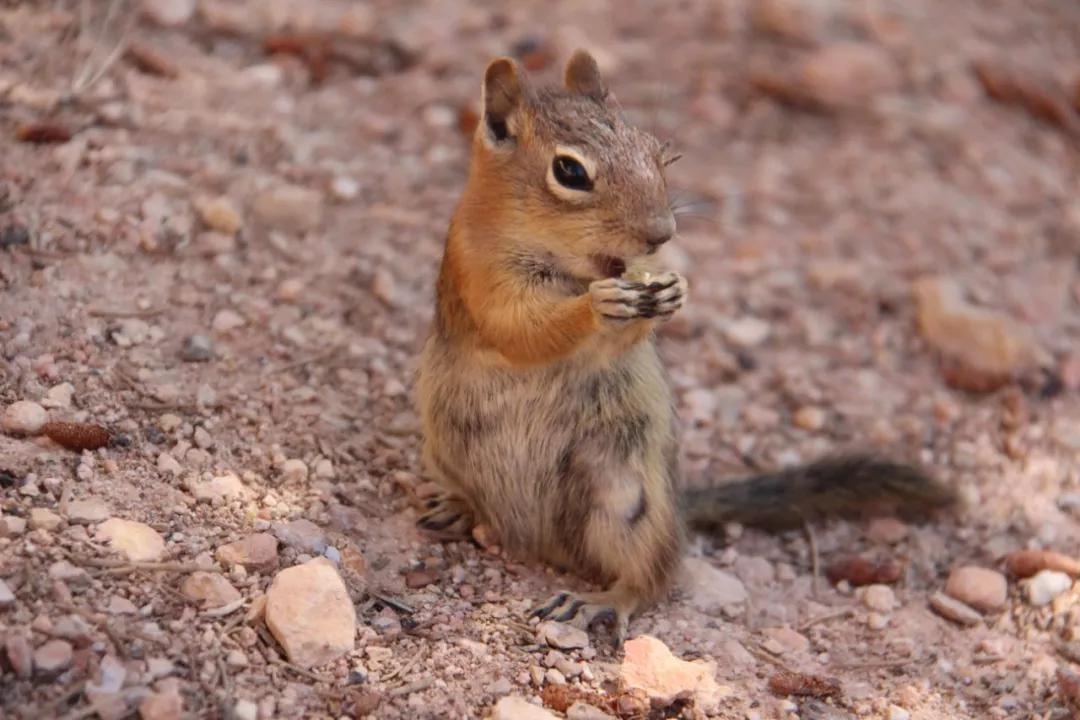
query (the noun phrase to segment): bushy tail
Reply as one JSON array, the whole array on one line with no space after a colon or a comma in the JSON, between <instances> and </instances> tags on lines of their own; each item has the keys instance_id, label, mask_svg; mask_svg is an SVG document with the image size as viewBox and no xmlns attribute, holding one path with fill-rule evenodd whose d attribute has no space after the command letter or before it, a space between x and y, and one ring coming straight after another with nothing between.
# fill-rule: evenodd
<instances>
[{"instance_id":1,"label":"bushy tail","mask_svg":"<svg viewBox=\"0 0 1080 720\"><path fill-rule=\"evenodd\" d=\"M909 517L924 517L936 509L950 504L956 499L953 490L917 467L867 455L850 455L823 459L804 465L722 484L716 487L685 491L685 516L692 527L703 530L716 530L729 521L776 531L796 527L807 521L838 517L852 517L891 513Z\"/></svg>"}]
</instances>

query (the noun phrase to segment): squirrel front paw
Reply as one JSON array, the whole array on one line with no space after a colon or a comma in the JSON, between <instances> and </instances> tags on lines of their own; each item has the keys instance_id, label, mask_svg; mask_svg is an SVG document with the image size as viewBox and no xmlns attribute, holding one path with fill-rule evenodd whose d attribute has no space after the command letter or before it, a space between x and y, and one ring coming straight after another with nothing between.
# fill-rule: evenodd
<instances>
[{"instance_id":1,"label":"squirrel front paw","mask_svg":"<svg viewBox=\"0 0 1080 720\"><path fill-rule=\"evenodd\" d=\"M590 284L589 291L597 314L604 319L618 321L658 318L664 319L669 317L684 304L688 288L686 279L677 272L666 272L651 277L646 281L630 280L615 278L596 281Z\"/></svg>"}]
</instances>

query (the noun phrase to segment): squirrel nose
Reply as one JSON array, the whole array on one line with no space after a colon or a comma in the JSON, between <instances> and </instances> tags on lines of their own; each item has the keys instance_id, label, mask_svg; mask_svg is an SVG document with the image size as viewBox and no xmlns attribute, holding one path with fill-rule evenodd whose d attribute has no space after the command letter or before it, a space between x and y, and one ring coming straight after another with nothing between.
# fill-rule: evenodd
<instances>
[{"instance_id":1,"label":"squirrel nose","mask_svg":"<svg viewBox=\"0 0 1080 720\"><path fill-rule=\"evenodd\" d=\"M676 229L676 223L673 215L669 212L653 218L646 224L645 233L645 240L650 246L657 247L667 242L674 236Z\"/></svg>"}]
</instances>

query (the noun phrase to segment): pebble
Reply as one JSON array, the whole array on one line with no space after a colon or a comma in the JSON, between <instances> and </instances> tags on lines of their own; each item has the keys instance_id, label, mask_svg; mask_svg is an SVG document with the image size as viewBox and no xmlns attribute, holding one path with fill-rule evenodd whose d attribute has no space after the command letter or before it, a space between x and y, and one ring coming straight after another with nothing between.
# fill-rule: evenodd
<instances>
[{"instance_id":1,"label":"pebble","mask_svg":"<svg viewBox=\"0 0 1080 720\"><path fill-rule=\"evenodd\" d=\"M54 386L47 391L41 403L45 408L56 409L67 409L71 408L73 401L75 389L71 383L65 382Z\"/></svg>"},{"instance_id":2,"label":"pebble","mask_svg":"<svg viewBox=\"0 0 1080 720\"><path fill-rule=\"evenodd\" d=\"M615 720L614 717L604 712L598 708L581 701L577 701L568 708L566 712L566 716L567 720Z\"/></svg>"},{"instance_id":3,"label":"pebble","mask_svg":"<svg viewBox=\"0 0 1080 720\"><path fill-rule=\"evenodd\" d=\"M181 720L183 713L183 700L181 695L176 692L158 692L149 694L140 702L138 710L141 720Z\"/></svg>"},{"instance_id":4,"label":"pebble","mask_svg":"<svg viewBox=\"0 0 1080 720\"><path fill-rule=\"evenodd\" d=\"M158 561L164 555L165 542L162 536L150 526L140 522L116 518L111 518L97 526L95 535L98 540L105 542L113 549L118 551L132 562Z\"/></svg>"},{"instance_id":5,"label":"pebble","mask_svg":"<svg viewBox=\"0 0 1080 720\"><path fill-rule=\"evenodd\" d=\"M205 335L198 334L194 334L185 338L180 351L180 359L186 362L207 362L213 360L216 354L212 339Z\"/></svg>"},{"instance_id":6,"label":"pebble","mask_svg":"<svg viewBox=\"0 0 1080 720\"><path fill-rule=\"evenodd\" d=\"M545 672L544 679L547 685L565 685L567 682L566 677L557 668L550 668Z\"/></svg>"},{"instance_id":7,"label":"pebble","mask_svg":"<svg viewBox=\"0 0 1080 720\"><path fill-rule=\"evenodd\" d=\"M250 498L252 493L233 472L213 477L208 480L195 480L188 485L197 500L208 502L213 502L217 500L241 500Z\"/></svg>"},{"instance_id":8,"label":"pebble","mask_svg":"<svg viewBox=\"0 0 1080 720\"><path fill-rule=\"evenodd\" d=\"M104 501L98 498L82 499L69 502L65 513L69 522L76 524L95 524L108 519L111 513L110 509Z\"/></svg>"},{"instance_id":9,"label":"pebble","mask_svg":"<svg viewBox=\"0 0 1080 720\"><path fill-rule=\"evenodd\" d=\"M29 513L29 525L32 530L37 530L54 531L62 524L63 520L59 515L45 508L32 508Z\"/></svg>"},{"instance_id":10,"label":"pebble","mask_svg":"<svg viewBox=\"0 0 1080 720\"><path fill-rule=\"evenodd\" d=\"M203 199L196 201L195 208L201 220L210 228L226 235L234 235L241 229L243 222L240 213L229 198L223 196L211 199Z\"/></svg>"},{"instance_id":11,"label":"pebble","mask_svg":"<svg viewBox=\"0 0 1080 720\"><path fill-rule=\"evenodd\" d=\"M17 677L25 679L31 677L33 670L33 654L31 646L26 636L20 633L9 631L4 641L4 649L9 663Z\"/></svg>"},{"instance_id":12,"label":"pebble","mask_svg":"<svg viewBox=\"0 0 1080 720\"><path fill-rule=\"evenodd\" d=\"M336 474L332 461L326 458L322 458L316 462L314 469L314 474L317 479L327 480L331 480L335 478Z\"/></svg>"},{"instance_id":13,"label":"pebble","mask_svg":"<svg viewBox=\"0 0 1080 720\"><path fill-rule=\"evenodd\" d=\"M867 526L866 535L871 542L879 544L895 544L900 542L908 536L909 530L907 525L899 519L888 517L878 517L870 520Z\"/></svg>"},{"instance_id":14,"label":"pebble","mask_svg":"<svg viewBox=\"0 0 1080 720\"><path fill-rule=\"evenodd\" d=\"M52 563L49 567L48 574L51 579L56 580L75 585L80 585L88 583L90 579L89 575L85 569L76 566L66 560L62 560Z\"/></svg>"},{"instance_id":15,"label":"pebble","mask_svg":"<svg viewBox=\"0 0 1080 720\"><path fill-rule=\"evenodd\" d=\"M865 106L875 97L896 88L899 83L899 73L895 63L887 51L873 44L858 42L840 42L814 51L803 60L798 72L799 79L805 92L818 103L827 107L838 108Z\"/></svg>"},{"instance_id":16,"label":"pebble","mask_svg":"<svg viewBox=\"0 0 1080 720\"><path fill-rule=\"evenodd\" d=\"M181 592L186 599L199 605L204 610L222 607L240 600L242 596L238 590L220 573L197 571L187 577L181 587Z\"/></svg>"},{"instance_id":17,"label":"pebble","mask_svg":"<svg viewBox=\"0 0 1080 720\"><path fill-rule=\"evenodd\" d=\"M886 585L878 584L872 584L861 589L861 599L864 606L871 610L886 614L892 612L896 606L896 600L895 595L892 589Z\"/></svg>"},{"instance_id":18,"label":"pebble","mask_svg":"<svg viewBox=\"0 0 1080 720\"><path fill-rule=\"evenodd\" d=\"M305 287L305 283L301 280L296 278L290 278L281 282L277 290L276 295L277 299L283 302L290 303L296 302L301 296Z\"/></svg>"},{"instance_id":19,"label":"pebble","mask_svg":"<svg viewBox=\"0 0 1080 720\"><path fill-rule=\"evenodd\" d=\"M114 615L131 615L138 613L138 608L128 599L118 595L113 595L110 599L107 608L108 613Z\"/></svg>"},{"instance_id":20,"label":"pebble","mask_svg":"<svg viewBox=\"0 0 1080 720\"><path fill-rule=\"evenodd\" d=\"M197 0L141 0L141 10L144 15L158 24L164 26L177 26L186 23L195 13Z\"/></svg>"},{"instance_id":21,"label":"pebble","mask_svg":"<svg viewBox=\"0 0 1080 720\"><path fill-rule=\"evenodd\" d=\"M888 720L910 720L910 713L906 710L894 704L890 704L887 716Z\"/></svg>"},{"instance_id":22,"label":"pebble","mask_svg":"<svg viewBox=\"0 0 1080 720\"><path fill-rule=\"evenodd\" d=\"M245 326L247 322L245 318L235 311L231 309L226 308L217 312L214 317L211 324L214 331L220 333L227 333Z\"/></svg>"},{"instance_id":23,"label":"pebble","mask_svg":"<svg viewBox=\"0 0 1080 720\"><path fill-rule=\"evenodd\" d=\"M169 453L162 453L158 456L157 463L157 467L160 472L176 475L181 474L182 467L178 461Z\"/></svg>"},{"instance_id":24,"label":"pebble","mask_svg":"<svg viewBox=\"0 0 1080 720\"><path fill-rule=\"evenodd\" d=\"M45 643L33 652L33 661L36 672L47 677L53 677L71 666L73 658L73 646L65 640L54 639Z\"/></svg>"},{"instance_id":25,"label":"pebble","mask_svg":"<svg viewBox=\"0 0 1080 720\"><path fill-rule=\"evenodd\" d=\"M939 615L960 624L969 626L980 624L982 617L979 612L967 605L937 590L929 596L929 604Z\"/></svg>"},{"instance_id":26,"label":"pebble","mask_svg":"<svg viewBox=\"0 0 1080 720\"><path fill-rule=\"evenodd\" d=\"M199 253L207 257L214 257L230 253L236 250L237 242L234 235L215 231L206 231L198 234L195 239L194 246Z\"/></svg>"},{"instance_id":27,"label":"pebble","mask_svg":"<svg viewBox=\"0 0 1080 720\"><path fill-rule=\"evenodd\" d=\"M302 667L307 668L325 664L353 650L356 631L356 617L354 608L345 585L333 564L322 558L316 558L306 563L283 570L276 575L268 590L265 614L267 626L284 649L290 661Z\"/></svg>"},{"instance_id":28,"label":"pebble","mask_svg":"<svg viewBox=\"0 0 1080 720\"><path fill-rule=\"evenodd\" d=\"M1042 570L1052 570L1065 573L1075 577L1080 576L1080 563L1073 557L1049 550L1021 550L1009 554L1005 559L1005 567L1008 573L1016 577L1023 578L1030 577Z\"/></svg>"},{"instance_id":29,"label":"pebble","mask_svg":"<svg viewBox=\"0 0 1080 720\"><path fill-rule=\"evenodd\" d=\"M1072 587L1072 579L1068 574L1053 570L1041 570L1028 580L1024 590L1026 598L1029 604L1035 607L1045 606L1064 593Z\"/></svg>"},{"instance_id":30,"label":"pebble","mask_svg":"<svg viewBox=\"0 0 1080 720\"><path fill-rule=\"evenodd\" d=\"M795 411L793 415L793 421L796 426L807 431L816 431L820 430L824 427L826 419L826 412L821 408L814 406L804 406Z\"/></svg>"},{"instance_id":31,"label":"pebble","mask_svg":"<svg viewBox=\"0 0 1080 720\"><path fill-rule=\"evenodd\" d=\"M499 700L492 709L489 720L558 720L558 717L543 707L529 703L523 696L509 695Z\"/></svg>"},{"instance_id":32,"label":"pebble","mask_svg":"<svg viewBox=\"0 0 1080 720\"><path fill-rule=\"evenodd\" d=\"M787 627L777 627L761 630L766 639L762 645L767 650L775 655L788 655L806 652L809 648L809 640L801 634Z\"/></svg>"},{"instance_id":33,"label":"pebble","mask_svg":"<svg viewBox=\"0 0 1080 720\"><path fill-rule=\"evenodd\" d=\"M232 717L236 720L258 720L259 715L258 710L258 706L253 701L244 699L236 702L233 708Z\"/></svg>"},{"instance_id":34,"label":"pebble","mask_svg":"<svg viewBox=\"0 0 1080 720\"><path fill-rule=\"evenodd\" d=\"M537 628L536 635L538 643L546 643L549 647L565 650L581 649L589 646L589 636L585 631L564 623L550 621L541 623Z\"/></svg>"},{"instance_id":35,"label":"pebble","mask_svg":"<svg viewBox=\"0 0 1080 720\"><path fill-rule=\"evenodd\" d=\"M288 459L281 465L281 475L286 482L303 482L307 480L308 476L308 469L303 460L297 459Z\"/></svg>"},{"instance_id":36,"label":"pebble","mask_svg":"<svg viewBox=\"0 0 1080 720\"><path fill-rule=\"evenodd\" d=\"M21 535L26 531L27 522L25 518L17 517L9 515L4 515L0 517L0 537L16 537Z\"/></svg>"},{"instance_id":37,"label":"pebble","mask_svg":"<svg viewBox=\"0 0 1080 720\"><path fill-rule=\"evenodd\" d=\"M1007 595L1007 582L1004 575L994 570L973 566L962 566L952 570L946 584L945 593L949 596L983 612L995 611L1005 606Z\"/></svg>"},{"instance_id":38,"label":"pebble","mask_svg":"<svg viewBox=\"0 0 1080 720\"><path fill-rule=\"evenodd\" d=\"M724 337L732 344L742 348L750 348L759 346L767 340L771 333L771 327L769 323L761 319L753 317L743 317L726 323L723 327Z\"/></svg>"},{"instance_id":39,"label":"pebble","mask_svg":"<svg viewBox=\"0 0 1080 720\"><path fill-rule=\"evenodd\" d=\"M0 579L0 609L5 609L15 604L16 599L14 593L3 579Z\"/></svg>"},{"instance_id":40,"label":"pebble","mask_svg":"<svg viewBox=\"0 0 1080 720\"><path fill-rule=\"evenodd\" d=\"M204 427L200 426L194 429L193 440L196 446L201 449L208 449L213 447L214 443L213 439L209 432Z\"/></svg>"},{"instance_id":41,"label":"pebble","mask_svg":"<svg viewBox=\"0 0 1080 720\"><path fill-rule=\"evenodd\" d=\"M680 586L684 593L686 602L701 612L712 615L720 614L725 607L745 603L748 598L748 594L742 582L732 574L718 568L702 558L685 558L683 565L683 570Z\"/></svg>"},{"instance_id":42,"label":"pebble","mask_svg":"<svg viewBox=\"0 0 1080 720\"><path fill-rule=\"evenodd\" d=\"M319 526L307 519L298 519L283 523L275 523L272 527L271 532L280 542L299 551L314 554L321 554L327 549L327 540L325 532Z\"/></svg>"},{"instance_id":43,"label":"pebble","mask_svg":"<svg viewBox=\"0 0 1080 720\"><path fill-rule=\"evenodd\" d=\"M718 685L714 679L716 672L715 663L688 662L675 657L663 642L652 636L643 635L626 642L624 648L624 657L620 670L620 676L627 687L644 690L652 702L653 708L662 708L687 695L693 696L696 708L705 713L716 713L721 698L730 693L728 689Z\"/></svg>"},{"instance_id":44,"label":"pebble","mask_svg":"<svg viewBox=\"0 0 1080 720\"><path fill-rule=\"evenodd\" d=\"M278 558L277 541L275 537L266 533L255 533L235 542L224 545L218 548L215 554L218 561L228 566L239 565L252 572L269 572L275 570L278 566Z\"/></svg>"},{"instance_id":45,"label":"pebble","mask_svg":"<svg viewBox=\"0 0 1080 720\"><path fill-rule=\"evenodd\" d=\"M499 679L491 683L488 688L489 693L496 697L501 697L509 694L513 688L511 681L507 678L499 678Z\"/></svg>"},{"instance_id":46,"label":"pebble","mask_svg":"<svg viewBox=\"0 0 1080 720\"><path fill-rule=\"evenodd\" d=\"M323 200L321 194L313 190L294 185L280 185L263 191L256 197L253 207L254 213L259 220L273 229L285 232L300 233L311 231L318 227L323 215Z\"/></svg>"},{"instance_id":47,"label":"pebble","mask_svg":"<svg viewBox=\"0 0 1080 720\"><path fill-rule=\"evenodd\" d=\"M951 382L972 390L989 389L995 385L983 386L987 382L994 382L999 378L1007 378L1029 366L1038 358L1038 348L1031 330L1006 315L969 304L960 285L952 279L943 277L922 277L913 286L919 331L931 347L948 358L959 369L946 378Z\"/></svg>"},{"instance_id":48,"label":"pebble","mask_svg":"<svg viewBox=\"0 0 1080 720\"><path fill-rule=\"evenodd\" d=\"M419 589L431 584L438 580L438 574L433 570L425 569L407 571L404 576L406 587L413 589Z\"/></svg>"},{"instance_id":49,"label":"pebble","mask_svg":"<svg viewBox=\"0 0 1080 720\"><path fill-rule=\"evenodd\" d=\"M354 199L358 196L360 188L359 184L355 179L344 176L337 176L331 181L330 188L331 194L336 200L347 201Z\"/></svg>"},{"instance_id":50,"label":"pebble","mask_svg":"<svg viewBox=\"0 0 1080 720\"><path fill-rule=\"evenodd\" d=\"M8 406L0 419L0 424L7 433L26 435L34 435L39 432L48 419L46 410L40 404L30 401L17 401Z\"/></svg>"}]
</instances>

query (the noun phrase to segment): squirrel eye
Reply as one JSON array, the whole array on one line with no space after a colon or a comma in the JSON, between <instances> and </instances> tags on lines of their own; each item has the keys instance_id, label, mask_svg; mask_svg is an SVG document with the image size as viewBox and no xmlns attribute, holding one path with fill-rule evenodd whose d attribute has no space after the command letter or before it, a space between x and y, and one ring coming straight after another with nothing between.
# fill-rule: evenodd
<instances>
[{"instance_id":1,"label":"squirrel eye","mask_svg":"<svg viewBox=\"0 0 1080 720\"><path fill-rule=\"evenodd\" d=\"M566 155L557 155L553 162L553 173L556 180L563 186L569 189L584 191L591 191L593 184L585 167L576 159Z\"/></svg>"}]
</instances>

